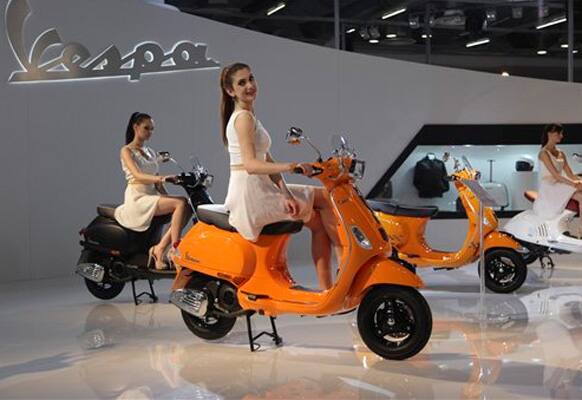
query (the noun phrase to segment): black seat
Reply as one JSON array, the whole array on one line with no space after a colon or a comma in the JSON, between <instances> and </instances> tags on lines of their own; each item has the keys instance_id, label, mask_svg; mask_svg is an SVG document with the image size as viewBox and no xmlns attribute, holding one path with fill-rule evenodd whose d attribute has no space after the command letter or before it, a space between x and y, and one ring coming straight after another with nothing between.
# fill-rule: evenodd
<instances>
[{"instance_id":1,"label":"black seat","mask_svg":"<svg viewBox=\"0 0 582 400\"><path fill-rule=\"evenodd\" d=\"M97 211L98 215L108 218L113 219L115 219L114 215L115 209L116 209L118 205L110 204L101 204L97 206Z\"/></svg>"},{"instance_id":2,"label":"black seat","mask_svg":"<svg viewBox=\"0 0 582 400\"><path fill-rule=\"evenodd\" d=\"M391 215L411 217L431 217L438 213L439 209L435 206L411 206L401 205L393 201L385 199L366 200L372 210Z\"/></svg>"},{"instance_id":3,"label":"black seat","mask_svg":"<svg viewBox=\"0 0 582 400\"><path fill-rule=\"evenodd\" d=\"M222 204L206 204L197 207L197 216L200 221L213 225L223 230L233 232L237 232L235 228L229 224L228 220L229 214ZM303 223L302 221L281 221L267 225L261 230L261 235L271 235L290 234L298 232L302 229Z\"/></svg>"}]
</instances>

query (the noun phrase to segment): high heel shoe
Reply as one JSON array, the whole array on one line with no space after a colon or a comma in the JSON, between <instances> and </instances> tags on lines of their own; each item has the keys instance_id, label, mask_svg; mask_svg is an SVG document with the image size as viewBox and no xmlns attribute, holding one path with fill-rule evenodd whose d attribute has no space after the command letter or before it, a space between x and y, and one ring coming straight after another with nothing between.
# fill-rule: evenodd
<instances>
[{"instance_id":1,"label":"high heel shoe","mask_svg":"<svg viewBox=\"0 0 582 400\"><path fill-rule=\"evenodd\" d=\"M151 269L160 270L164 270L168 269L168 264L164 263L162 260L158 260L158 259L154 252L155 246L152 246L148 251L148 257L147 268ZM154 268L152 268L152 263L153 265Z\"/></svg>"}]
</instances>

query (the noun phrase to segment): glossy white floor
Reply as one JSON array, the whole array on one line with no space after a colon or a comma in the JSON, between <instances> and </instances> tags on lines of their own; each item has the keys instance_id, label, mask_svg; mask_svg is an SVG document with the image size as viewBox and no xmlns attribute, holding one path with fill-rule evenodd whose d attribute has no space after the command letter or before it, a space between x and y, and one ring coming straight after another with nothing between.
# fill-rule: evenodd
<instances>
[{"instance_id":1,"label":"glossy white floor","mask_svg":"<svg viewBox=\"0 0 582 400\"><path fill-rule=\"evenodd\" d=\"M78 277L0 285L0 399L21 398L215 399L230 398L263 399L441 398L445 399L582 398L582 260L558 258L558 265L551 279L543 278L537 265L531 268L526 285L515 295L486 295L488 322L479 322L479 286L474 266L455 271L421 271L430 290L423 291L433 311L434 323L432 338L427 347L413 359L399 362L382 360L366 349L353 326L354 315L320 319L283 316L278 319L278 327L285 346L275 349L265 338L261 351L249 353L244 321L240 319L231 334L220 343L207 343L191 335L184 325L177 309L167 302L168 281L156 283L162 300L157 304L132 305L129 286L116 300L106 302L92 298ZM312 279L312 272L306 267L295 269L307 279ZM255 318L255 328L267 327L267 318Z\"/></svg>"}]
</instances>

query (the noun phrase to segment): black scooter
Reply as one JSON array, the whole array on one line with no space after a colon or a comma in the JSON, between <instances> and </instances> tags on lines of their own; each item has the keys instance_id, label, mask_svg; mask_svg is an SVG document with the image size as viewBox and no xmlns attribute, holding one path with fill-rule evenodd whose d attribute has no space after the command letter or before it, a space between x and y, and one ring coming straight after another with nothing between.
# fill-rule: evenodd
<instances>
[{"instance_id":1,"label":"black scooter","mask_svg":"<svg viewBox=\"0 0 582 400\"><path fill-rule=\"evenodd\" d=\"M97 207L98 216L86 227L80 230L82 251L75 272L83 277L86 285L91 294L100 299L107 300L112 299L119 295L127 282L131 282L134 301L137 306L142 296L147 296L155 303L158 299L153 287L153 281L160 279L175 279L175 270L161 270L149 269L147 265L149 248L159 242L161 238L163 227L171 221L171 215L154 217L148 230L141 232L132 231L121 226L114 218L114 211L117 205L102 204ZM206 190L212 185L213 176L196 161L191 172L181 172L172 183L182 187L187 193L193 212L193 223L197 223L196 212L196 207L201 204L209 204L214 203ZM136 280L148 280L150 292L145 291L137 294L135 284ZM159 158L163 161L171 161L178 165L170 156L168 152L159 152Z\"/></svg>"}]
</instances>

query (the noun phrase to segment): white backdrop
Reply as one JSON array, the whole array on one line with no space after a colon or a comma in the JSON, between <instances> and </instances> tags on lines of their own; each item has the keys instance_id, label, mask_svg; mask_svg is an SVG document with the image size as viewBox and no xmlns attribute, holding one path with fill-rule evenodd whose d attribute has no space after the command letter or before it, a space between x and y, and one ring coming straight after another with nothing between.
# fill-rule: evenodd
<instances>
[{"instance_id":1,"label":"white backdrop","mask_svg":"<svg viewBox=\"0 0 582 400\"><path fill-rule=\"evenodd\" d=\"M424 124L474 124L545 123L552 121L579 123L582 89L580 85L495 75L410 63L336 51L253 32L131 0L50 0L27 0L33 12L24 27L25 46L28 50L35 38L49 28L56 28L63 42L81 42L94 56L114 43L124 55L143 41L157 41L166 51L181 40L207 43L209 56L225 65L240 60L251 64L259 83L258 115L275 140L272 151L276 158L288 161L313 159L313 155L308 148L286 146L281 139L289 125L298 125L322 147L329 149L329 136L334 133L347 133L361 158L367 161L367 175L360 185L366 193ZM130 82L125 78L19 84L7 83L10 73L20 68L5 35L0 39L0 113L3 144L0 165L4 182L0 197L2 216L0 227L1 252L0 281L52 277L71 273L79 251L77 231L93 218L96 202L121 201L124 185L118 158L128 117L135 110L153 114L157 126L151 144L154 149L170 151L185 164L190 154L197 154L217 178L212 193L216 201L223 201L228 181L227 157L219 139L217 69L143 75L139 81ZM0 10L6 10L7 0L0 0Z\"/></svg>"}]
</instances>

